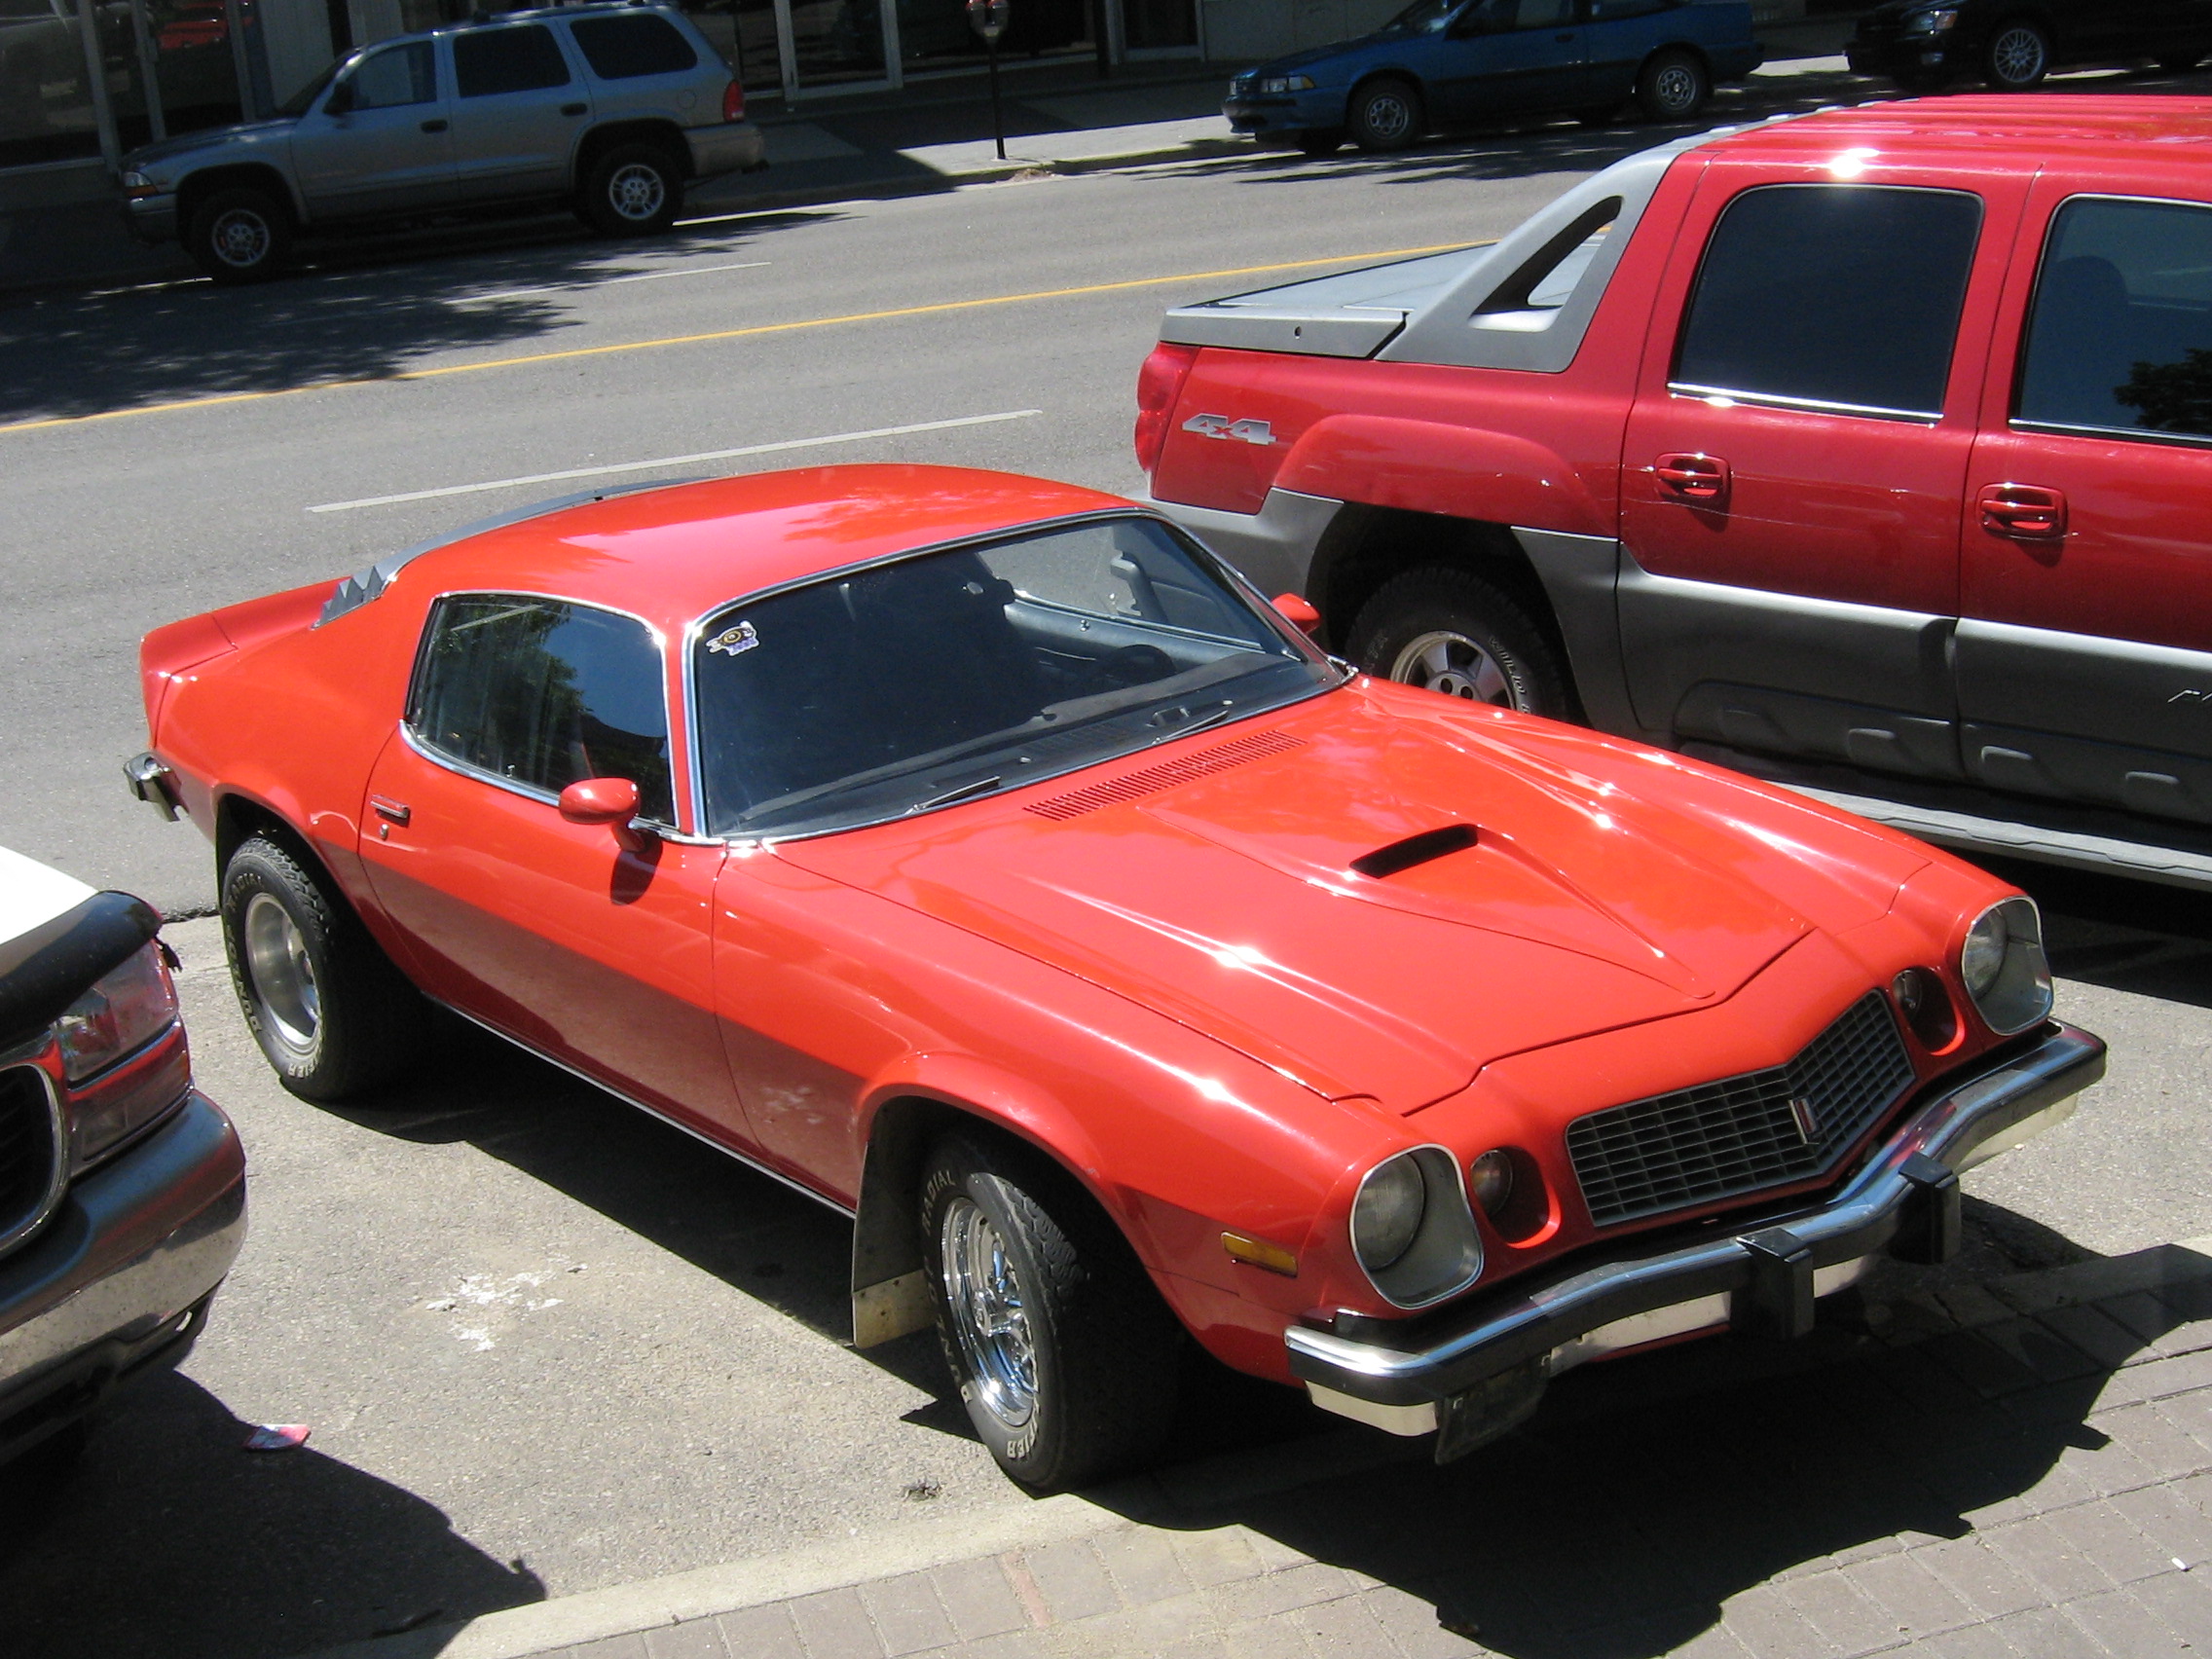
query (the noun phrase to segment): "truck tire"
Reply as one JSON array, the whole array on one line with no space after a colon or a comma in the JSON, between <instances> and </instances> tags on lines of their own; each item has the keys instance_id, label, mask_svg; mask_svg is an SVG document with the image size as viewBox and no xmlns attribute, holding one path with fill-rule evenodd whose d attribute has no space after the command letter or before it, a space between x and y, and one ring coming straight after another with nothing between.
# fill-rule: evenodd
<instances>
[{"instance_id":1,"label":"truck tire","mask_svg":"<svg viewBox=\"0 0 2212 1659\"><path fill-rule=\"evenodd\" d=\"M1689 52L1674 49L1655 54L1640 70L1635 89L1636 100L1647 120L1663 123L1692 119L1711 97L1711 78L1702 60Z\"/></svg>"},{"instance_id":2,"label":"truck tire","mask_svg":"<svg viewBox=\"0 0 2212 1659\"><path fill-rule=\"evenodd\" d=\"M1177 1390L1182 1331L1118 1230L1055 1165L998 1140L956 1133L938 1142L925 1164L919 1205L924 1260L937 1306L940 1344L975 1430L1007 1475L1035 1491L1065 1490L1139 1464L1158 1448L1170 1426Z\"/></svg>"},{"instance_id":3,"label":"truck tire","mask_svg":"<svg viewBox=\"0 0 2212 1659\"><path fill-rule=\"evenodd\" d=\"M1421 96L1418 89L1408 81L1393 77L1381 77L1356 90L1347 110L1347 132L1359 150L1371 153L1386 153L1405 149L1423 133L1425 119Z\"/></svg>"},{"instance_id":4,"label":"truck tire","mask_svg":"<svg viewBox=\"0 0 2212 1659\"><path fill-rule=\"evenodd\" d=\"M276 837L255 833L238 847L223 869L220 899L224 938L235 987L247 1024L284 1088L304 1099L341 1101L398 1080L422 1053L429 1029L429 1006L390 962L342 897Z\"/></svg>"},{"instance_id":5,"label":"truck tire","mask_svg":"<svg viewBox=\"0 0 2212 1659\"><path fill-rule=\"evenodd\" d=\"M682 203L682 167L666 150L644 142L614 145L593 163L578 195L577 212L592 228L609 237L635 237L666 232L673 224Z\"/></svg>"},{"instance_id":6,"label":"truck tire","mask_svg":"<svg viewBox=\"0 0 2212 1659\"><path fill-rule=\"evenodd\" d=\"M2028 91L2041 84L2048 73L2051 44L2042 26L2028 19L2015 18L2000 24L1991 34L1984 55L1984 80L1991 90L2003 92Z\"/></svg>"},{"instance_id":7,"label":"truck tire","mask_svg":"<svg viewBox=\"0 0 2212 1659\"><path fill-rule=\"evenodd\" d=\"M263 190L242 186L214 191L194 207L185 230L184 246L195 263L217 283L232 285L262 281L276 276L289 261L293 232L290 214L282 203Z\"/></svg>"},{"instance_id":8,"label":"truck tire","mask_svg":"<svg viewBox=\"0 0 2212 1659\"><path fill-rule=\"evenodd\" d=\"M1387 582L1359 609L1348 640L1347 655L1370 674L1454 696L1556 719L1568 718L1566 675L1544 634L1517 602L1481 577L1459 569L1437 567L1406 571Z\"/></svg>"}]
</instances>

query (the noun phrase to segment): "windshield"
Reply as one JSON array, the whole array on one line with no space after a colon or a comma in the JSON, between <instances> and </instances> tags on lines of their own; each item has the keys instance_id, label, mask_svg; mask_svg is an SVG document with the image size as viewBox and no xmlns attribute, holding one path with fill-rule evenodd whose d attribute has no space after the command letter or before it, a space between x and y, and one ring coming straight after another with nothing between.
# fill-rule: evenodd
<instances>
[{"instance_id":1,"label":"windshield","mask_svg":"<svg viewBox=\"0 0 2212 1659\"><path fill-rule=\"evenodd\" d=\"M734 606L708 620L692 652L707 830L720 836L810 833L872 823L1027 784L1306 696L1337 683L1337 672L1216 564L1159 520L1132 516L1079 523L989 544L916 556Z\"/></svg>"},{"instance_id":2,"label":"windshield","mask_svg":"<svg viewBox=\"0 0 2212 1659\"><path fill-rule=\"evenodd\" d=\"M1463 0L1417 0L1398 14L1378 32L1408 34L1427 34L1441 32Z\"/></svg>"},{"instance_id":3,"label":"windshield","mask_svg":"<svg viewBox=\"0 0 2212 1659\"><path fill-rule=\"evenodd\" d=\"M304 115L330 83L343 63L343 58L328 65L309 83L276 107L276 115L297 118Z\"/></svg>"}]
</instances>

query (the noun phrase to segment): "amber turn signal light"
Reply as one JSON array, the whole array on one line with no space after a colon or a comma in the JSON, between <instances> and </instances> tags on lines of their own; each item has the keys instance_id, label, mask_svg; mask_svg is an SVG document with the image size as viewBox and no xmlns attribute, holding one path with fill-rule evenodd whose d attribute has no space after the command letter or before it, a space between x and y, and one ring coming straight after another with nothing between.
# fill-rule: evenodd
<instances>
[{"instance_id":1,"label":"amber turn signal light","mask_svg":"<svg viewBox=\"0 0 2212 1659\"><path fill-rule=\"evenodd\" d=\"M1225 1232L1222 1235L1223 1247L1233 1259L1286 1276L1296 1277L1299 1263L1294 1253L1277 1245L1234 1232Z\"/></svg>"}]
</instances>

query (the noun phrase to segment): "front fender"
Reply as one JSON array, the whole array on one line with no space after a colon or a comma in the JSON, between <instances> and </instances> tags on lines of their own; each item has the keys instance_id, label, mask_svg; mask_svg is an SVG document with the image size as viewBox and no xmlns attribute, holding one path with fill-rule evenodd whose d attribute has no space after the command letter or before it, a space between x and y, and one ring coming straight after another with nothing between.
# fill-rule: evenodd
<instances>
[{"instance_id":1,"label":"front fender","mask_svg":"<svg viewBox=\"0 0 2212 1659\"><path fill-rule=\"evenodd\" d=\"M1612 535L1595 498L1571 465L1557 453L1527 438L1505 433L1390 416L1346 414L1327 416L1302 433L1273 480L1274 487L1307 495L1504 525L1591 535Z\"/></svg>"}]
</instances>

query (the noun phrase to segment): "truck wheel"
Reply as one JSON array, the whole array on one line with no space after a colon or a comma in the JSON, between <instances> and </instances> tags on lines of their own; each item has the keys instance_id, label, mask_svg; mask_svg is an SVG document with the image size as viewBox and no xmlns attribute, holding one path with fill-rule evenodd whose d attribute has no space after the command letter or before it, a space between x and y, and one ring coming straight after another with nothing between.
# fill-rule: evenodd
<instances>
[{"instance_id":1,"label":"truck wheel","mask_svg":"<svg viewBox=\"0 0 2212 1659\"><path fill-rule=\"evenodd\" d=\"M291 217L280 203L264 191L243 186L214 192L197 205L189 218L184 240L188 254L216 283L240 284L264 280L277 274L289 260L292 240Z\"/></svg>"},{"instance_id":2,"label":"truck wheel","mask_svg":"<svg viewBox=\"0 0 2212 1659\"><path fill-rule=\"evenodd\" d=\"M1690 119L1705 105L1711 94L1711 80L1703 62L1692 55L1677 49L1658 53L1644 63L1638 77L1634 96L1646 118L1654 122L1673 122Z\"/></svg>"},{"instance_id":3,"label":"truck wheel","mask_svg":"<svg viewBox=\"0 0 2212 1659\"><path fill-rule=\"evenodd\" d=\"M373 1089L399 1078L422 1052L428 1027L429 1007L393 966L342 898L277 840L259 833L242 842L225 866L221 891L223 930L233 980L247 1024L284 1088L307 1100L337 1101Z\"/></svg>"},{"instance_id":4,"label":"truck wheel","mask_svg":"<svg viewBox=\"0 0 2212 1659\"><path fill-rule=\"evenodd\" d=\"M680 167L667 152L646 143L617 145L601 156L590 168L579 196L578 212L591 227L608 236L643 236L666 231L674 222L682 203L682 184Z\"/></svg>"},{"instance_id":5,"label":"truck wheel","mask_svg":"<svg viewBox=\"0 0 2212 1659\"><path fill-rule=\"evenodd\" d=\"M940 1344L976 1431L1005 1473L1029 1488L1048 1491L1077 1487L1139 1462L1157 1448L1169 1428L1177 1387L1180 1329L1123 1237L1070 1179L1045 1161L992 1142L954 1135L940 1142L929 1155L920 1194L923 1255L937 1304Z\"/></svg>"},{"instance_id":6,"label":"truck wheel","mask_svg":"<svg viewBox=\"0 0 2212 1659\"><path fill-rule=\"evenodd\" d=\"M2002 23L1991 35L1984 56L1984 79L1991 90L2007 92L2030 90L2042 83L2049 69L2049 40L2040 25L2020 18Z\"/></svg>"},{"instance_id":7,"label":"truck wheel","mask_svg":"<svg viewBox=\"0 0 2212 1659\"><path fill-rule=\"evenodd\" d=\"M1369 83L1355 92L1347 111L1347 133L1359 149L1373 154L1403 150L1422 134L1424 119L1420 94L1417 88L1407 81L1383 77Z\"/></svg>"},{"instance_id":8,"label":"truck wheel","mask_svg":"<svg viewBox=\"0 0 2212 1659\"><path fill-rule=\"evenodd\" d=\"M1518 603L1482 578L1456 569L1431 568L1406 572L1386 582L1359 611L1348 641L1348 657L1374 675L1450 695L1557 719L1568 716L1566 676L1543 634Z\"/></svg>"},{"instance_id":9,"label":"truck wheel","mask_svg":"<svg viewBox=\"0 0 2212 1659\"><path fill-rule=\"evenodd\" d=\"M1317 158L1332 155L1341 148L1345 141L1345 132L1341 129L1304 129L1297 134L1297 146L1306 156Z\"/></svg>"}]
</instances>

